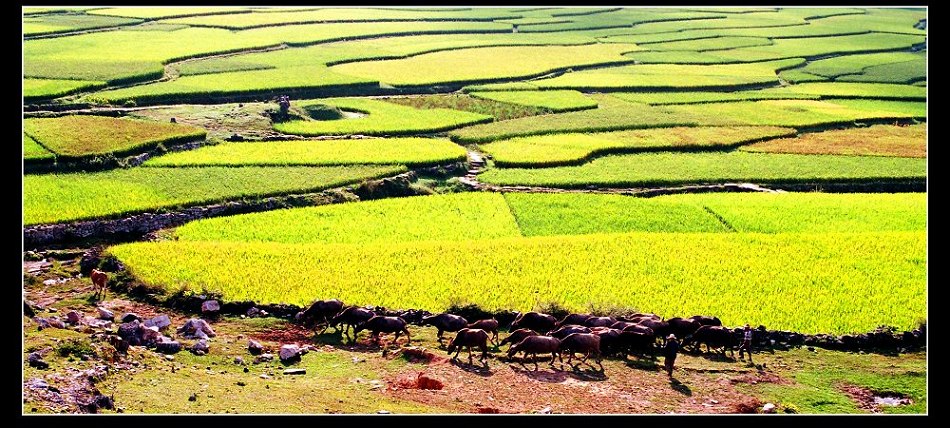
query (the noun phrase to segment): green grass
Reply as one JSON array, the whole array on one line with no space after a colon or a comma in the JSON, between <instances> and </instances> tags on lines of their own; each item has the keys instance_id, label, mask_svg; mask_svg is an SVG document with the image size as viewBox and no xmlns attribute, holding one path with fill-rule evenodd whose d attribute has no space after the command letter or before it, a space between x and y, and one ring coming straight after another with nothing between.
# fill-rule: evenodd
<instances>
[{"instance_id":1,"label":"green grass","mask_svg":"<svg viewBox=\"0 0 950 428\"><path fill-rule=\"evenodd\" d=\"M766 46L743 48L725 51L717 51L716 55L728 59L743 61L756 61L787 58L803 57L807 58L826 55L856 53L874 50L895 50L909 48L913 45L924 41L926 37L917 35L878 33L843 36L784 39L776 39L772 45Z\"/></svg>"},{"instance_id":2,"label":"green grass","mask_svg":"<svg viewBox=\"0 0 950 428\"><path fill-rule=\"evenodd\" d=\"M795 135L795 129L772 127L685 127L673 128L648 129L588 134L559 134L524 137L494 142L480 147L485 152L491 154L497 167L535 167L577 164L596 155L611 153L653 151L676 149L700 150L726 147L760 139Z\"/></svg>"},{"instance_id":3,"label":"green grass","mask_svg":"<svg viewBox=\"0 0 950 428\"><path fill-rule=\"evenodd\" d=\"M95 89L105 86L106 82L96 81L72 80L42 79L25 78L22 80L23 86L23 97L26 102L37 100L55 98L71 94L76 92Z\"/></svg>"},{"instance_id":4,"label":"green grass","mask_svg":"<svg viewBox=\"0 0 950 428\"><path fill-rule=\"evenodd\" d=\"M673 10L652 9L654 10L628 8L619 10L587 15L569 16L571 22L567 23L533 25L525 27L519 27L519 32L565 32L590 29L617 28L629 31L632 25L641 25L648 22L669 21L690 22L680 20L689 19L726 16L719 13ZM555 14L555 16L567 16L560 14Z\"/></svg>"},{"instance_id":5,"label":"green grass","mask_svg":"<svg viewBox=\"0 0 950 428\"><path fill-rule=\"evenodd\" d=\"M551 113L548 109L473 97L472 95L455 93L453 94L440 94L404 97L392 97L383 99L388 102L420 109L445 109L465 111L490 116L497 120L506 120L523 117Z\"/></svg>"},{"instance_id":6,"label":"green grass","mask_svg":"<svg viewBox=\"0 0 950 428\"><path fill-rule=\"evenodd\" d=\"M865 128L854 128L805 134L797 138L788 138L766 141L742 147L741 150L756 152L814 154L830 154L875 156L926 157L927 142L926 123L906 126L878 125Z\"/></svg>"},{"instance_id":7,"label":"green grass","mask_svg":"<svg viewBox=\"0 0 950 428\"><path fill-rule=\"evenodd\" d=\"M581 166L545 168L541 169L509 168L490 169L479 176L481 182L499 185L524 185L569 188L580 188L592 185L606 187L628 187L696 183L747 182L764 183L891 180L896 179L923 179L927 176L925 159L881 157L749 153L745 152L722 153L649 153L601 157Z\"/></svg>"},{"instance_id":8,"label":"green grass","mask_svg":"<svg viewBox=\"0 0 950 428\"><path fill-rule=\"evenodd\" d=\"M532 83L542 89L582 89L586 90L621 89L687 88L718 87L738 87L755 84L777 83L776 70L801 64L805 60L797 59L782 61L727 65L687 65L657 64L639 65L582 71L564 74L554 78L539 80Z\"/></svg>"},{"instance_id":9,"label":"green grass","mask_svg":"<svg viewBox=\"0 0 950 428\"><path fill-rule=\"evenodd\" d=\"M172 19L165 22L195 26L216 27L238 30L265 26L328 22L364 21L485 21L494 19L517 18L518 15L494 9L473 9L457 11L434 11L390 10L363 8L326 8L306 11L270 11L266 13L247 13L222 16L200 16Z\"/></svg>"},{"instance_id":10,"label":"green grass","mask_svg":"<svg viewBox=\"0 0 950 428\"><path fill-rule=\"evenodd\" d=\"M463 148L445 139L411 138L395 138L391 139L360 139L313 141L280 141L268 142L224 143L192 150L172 153L151 159L142 166L277 166L320 166L368 164L373 165L393 164L411 166L420 166L442 164L465 159L466 153Z\"/></svg>"},{"instance_id":11,"label":"green grass","mask_svg":"<svg viewBox=\"0 0 950 428\"><path fill-rule=\"evenodd\" d=\"M870 66L864 69L861 74L847 75L841 76L836 80L845 81L878 82L895 83L906 83L926 79L926 72L927 68L925 59L921 58L915 60L886 64Z\"/></svg>"},{"instance_id":12,"label":"green grass","mask_svg":"<svg viewBox=\"0 0 950 428\"><path fill-rule=\"evenodd\" d=\"M25 16L23 19L23 34L26 36L35 36L101 28L113 27L134 24L142 21L135 19L92 15L86 14L45 14L36 16Z\"/></svg>"},{"instance_id":13,"label":"green grass","mask_svg":"<svg viewBox=\"0 0 950 428\"><path fill-rule=\"evenodd\" d=\"M707 194L672 195L655 198L656 202L664 202L672 204L681 203L705 208L714 212L738 232L773 233L797 232L818 233L903 231L927 231L927 193L870 194L792 193L712 193Z\"/></svg>"},{"instance_id":14,"label":"green grass","mask_svg":"<svg viewBox=\"0 0 950 428\"><path fill-rule=\"evenodd\" d=\"M493 47L452 50L419 55L402 59L358 62L343 64L331 67L334 72L382 81L393 86L422 86L442 84L455 84L543 75L557 69L588 65L632 62L632 59L622 56L623 53L639 50L636 45L609 44L597 44L586 46L539 46Z\"/></svg>"},{"instance_id":15,"label":"green grass","mask_svg":"<svg viewBox=\"0 0 950 428\"><path fill-rule=\"evenodd\" d=\"M341 75L328 70L325 66L303 66L287 69L270 69L184 76L174 80L92 93L82 98L87 101L114 104L121 104L128 100L133 100L140 104L150 104L175 101L206 100L217 97L299 90L322 90L330 93L344 90L348 87L374 85L378 82L355 77Z\"/></svg>"},{"instance_id":16,"label":"green grass","mask_svg":"<svg viewBox=\"0 0 950 428\"><path fill-rule=\"evenodd\" d=\"M788 91L831 98L843 97L848 98L866 98L912 100L926 100L927 89L908 85L903 85L880 83L865 83L823 82L821 83L805 83L789 86L783 89Z\"/></svg>"},{"instance_id":17,"label":"green grass","mask_svg":"<svg viewBox=\"0 0 950 428\"><path fill-rule=\"evenodd\" d=\"M351 166L347 167L246 167L242 168L220 167L198 168L132 168L93 173L26 175L23 181L23 223L28 225L117 216L160 209L251 197L291 193L303 193L335 187L367 179L397 174L407 169L401 166Z\"/></svg>"},{"instance_id":18,"label":"green grass","mask_svg":"<svg viewBox=\"0 0 950 428\"><path fill-rule=\"evenodd\" d=\"M859 413L867 411L856 407L855 402L843 392L842 387L855 385L877 392L897 392L909 396L914 403L906 406L892 407L882 406L883 413L927 413L927 401L926 353L889 356L835 352L821 352L818 357L803 349L791 351L784 359L805 362L807 366L792 373L793 383L760 383L742 388L760 397L763 401L775 403L781 407L794 406L798 413L805 414L836 413Z\"/></svg>"},{"instance_id":19,"label":"green grass","mask_svg":"<svg viewBox=\"0 0 950 428\"><path fill-rule=\"evenodd\" d=\"M470 95L474 97L479 98L532 107L540 107L555 112L562 112L589 109L597 107L597 102L579 92L567 90L568 91L528 91L506 92L471 92Z\"/></svg>"},{"instance_id":20,"label":"green grass","mask_svg":"<svg viewBox=\"0 0 950 428\"><path fill-rule=\"evenodd\" d=\"M785 70L778 73L779 78L793 84L808 82L824 81L829 80L822 76L815 75L796 69L792 69L790 70Z\"/></svg>"},{"instance_id":21,"label":"green grass","mask_svg":"<svg viewBox=\"0 0 950 428\"><path fill-rule=\"evenodd\" d=\"M43 147L25 133L23 133L23 159L31 161L40 161L54 158L54 154Z\"/></svg>"},{"instance_id":22,"label":"green grass","mask_svg":"<svg viewBox=\"0 0 950 428\"><path fill-rule=\"evenodd\" d=\"M60 156L78 157L111 153L125 153L162 144L170 144L205 139L206 131L200 128L186 125L100 116L80 115L72 115L53 118L32 118L23 120L24 132Z\"/></svg>"},{"instance_id":23,"label":"green grass","mask_svg":"<svg viewBox=\"0 0 950 428\"><path fill-rule=\"evenodd\" d=\"M454 140L469 143L483 143L513 137L572 132L592 132L644 128L657 128L698 124L698 115L684 112L672 112L666 108L654 107L644 104L625 102L608 95L591 95L598 104L598 108L589 110L541 116L527 117L466 127L449 133Z\"/></svg>"},{"instance_id":24,"label":"green grass","mask_svg":"<svg viewBox=\"0 0 950 428\"><path fill-rule=\"evenodd\" d=\"M641 47L651 50L660 51L695 51L700 52L722 50L746 47L771 45L772 41L767 38L749 37L725 36L690 40L684 40L645 44L640 44Z\"/></svg>"},{"instance_id":25,"label":"green grass","mask_svg":"<svg viewBox=\"0 0 950 428\"><path fill-rule=\"evenodd\" d=\"M526 236L575 235L609 233L642 232L725 232L727 228L714 217L697 206L617 195L508 193L504 196L517 220L522 233Z\"/></svg>"},{"instance_id":26,"label":"green grass","mask_svg":"<svg viewBox=\"0 0 950 428\"><path fill-rule=\"evenodd\" d=\"M444 109L417 109L377 100L353 98L339 98L297 102L296 106L305 108L316 105L327 105L344 110L356 111L367 115L366 117L351 119L325 120L305 120L276 123L273 128L281 132L308 136L361 134L370 135L399 135L440 132L471 124L490 121L492 117L480 114Z\"/></svg>"},{"instance_id":27,"label":"green grass","mask_svg":"<svg viewBox=\"0 0 950 428\"><path fill-rule=\"evenodd\" d=\"M808 333L867 331L883 323L911 329L926 312L926 234L922 232L881 232L853 234L735 234L643 233L552 237L512 238L484 241L346 245L167 241L117 245L107 250L122 260L135 276L149 285L164 286L169 293L183 288L221 292L225 300L252 300L257 302L305 304L316 298L338 298L355 305L371 304L394 308L422 308L438 312L459 301L476 303L487 309L529 310L544 302L556 302L571 310L584 310L592 306L631 307L668 316L696 313L716 314L727 326L750 322Z\"/></svg>"},{"instance_id":28,"label":"green grass","mask_svg":"<svg viewBox=\"0 0 950 428\"><path fill-rule=\"evenodd\" d=\"M175 233L182 241L208 241L349 244L381 244L414 241L467 241L520 236L519 229L503 197L499 194L460 193L419 197L399 198L275 211L211 219L190 223L177 229Z\"/></svg>"},{"instance_id":29,"label":"green grass","mask_svg":"<svg viewBox=\"0 0 950 428\"><path fill-rule=\"evenodd\" d=\"M704 53L689 51L643 51L634 53L627 55L643 64L677 64L700 65L710 65L731 62L715 55L715 53Z\"/></svg>"},{"instance_id":30,"label":"green grass","mask_svg":"<svg viewBox=\"0 0 950 428\"><path fill-rule=\"evenodd\" d=\"M818 95L798 93L786 88L770 88L762 90L729 92L646 92L612 93L611 95L626 101L656 105L687 104L733 101L744 101L774 99L818 99Z\"/></svg>"}]
</instances>

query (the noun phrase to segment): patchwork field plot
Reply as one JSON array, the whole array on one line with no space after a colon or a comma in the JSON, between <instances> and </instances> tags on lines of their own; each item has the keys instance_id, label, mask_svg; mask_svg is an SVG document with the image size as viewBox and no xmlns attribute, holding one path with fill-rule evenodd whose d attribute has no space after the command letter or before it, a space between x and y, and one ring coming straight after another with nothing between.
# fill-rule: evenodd
<instances>
[{"instance_id":1,"label":"patchwork field plot","mask_svg":"<svg viewBox=\"0 0 950 428\"><path fill-rule=\"evenodd\" d=\"M715 112L715 117L710 116L701 123L713 123L717 121L732 124L763 125L801 127L840 123L848 123L861 119L923 117L920 107L925 107L925 103L912 103L900 101L858 100L840 100L826 101L804 100L763 100L763 101L708 104L673 105L664 107L674 113L683 113L696 115Z\"/></svg>"},{"instance_id":2,"label":"patchwork field plot","mask_svg":"<svg viewBox=\"0 0 950 428\"><path fill-rule=\"evenodd\" d=\"M655 199L671 203L696 204L714 212L738 232L773 233L796 232L869 232L892 231L927 231L927 195L923 193L881 194L837 194L809 193L755 194L721 193L663 196Z\"/></svg>"},{"instance_id":3,"label":"patchwork field plot","mask_svg":"<svg viewBox=\"0 0 950 428\"><path fill-rule=\"evenodd\" d=\"M191 205L244 197L273 195L285 193L304 193L343 185L363 180L396 174L407 170L402 166L350 166L346 167L265 167L153 168L133 168L91 173L24 175L23 225L62 222L94 218L111 217L178 206Z\"/></svg>"},{"instance_id":4,"label":"patchwork field plot","mask_svg":"<svg viewBox=\"0 0 950 428\"><path fill-rule=\"evenodd\" d=\"M527 91L505 92L471 92L470 95L474 97L479 98L526 106L543 108L555 112L562 112L589 109L597 107L597 102L594 100L585 96L579 92L567 90L568 91Z\"/></svg>"},{"instance_id":5,"label":"patchwork field plot","mask_svg":"<svg viewBox=\"0 0 950 428\"><path fill-rule=\"evenodd\" d=\"M802 57L809 58L835 54L858 53L880 50L895 50L910 49L913 45L925 42L925 36L901 34L879 33L843 36L782 39L776 39L772 45L737 49L728 51L717 51L716 55L726 59L731 59L739 61L758 61L774 59Z\"/></svg>"},{"instance_id":6,"label":"patchwork field plot","mask_svg":"<svg viewBox=\"0 0 950 428\"><path fill-rule=\"evenodd\" d=\"M83 90L89 90L105 86L106 82L75 80L37 79L29 79L25 78L23 81L23 97L25 102L30 102L42 99L53 98L63 96Z\"/></svg>"},{"instance_id":7,"label":"patchwork field plot","mask_svg":"<svg viewBox=\"0 0 950 428\"><path fill-rule=\"evenodd\" d=\"M721 149L743 143L769 138L795 135L794 129L774 127L678 127L674 128L649 129L586 134L559 134L525 137L499 141L480 146L482 150L492 155L497 167L534 167L578 164L596 155L612 153L671 150L682 149L686 150Z\"/></svg>"},{"instance_id":8,"label":"patchwork field plot","mask_svg":"<svg viewBox=\"0 0 950 428\"><path fill-rule=\"evenodd\" d=\"M306 23L358 21L485 21L501 19L516 18L520 15L496 9L481 9L430 11L373 9L369 8L324 8L324 9L297 11L276 11L235 14L223 17L215 16L199 16L166 20L166 22L195 26L218 27L238 30L258 27Z\"/></svg>"},{"instance_id":9,"label":"patchwork field plot","mask_svg":"<svg viewBox=\"0 0 950 428\"><path fill-rule=\"evenodd\" d=\"M181 16L212 15L238 13L246 13L251 11L246 8L224 7L190 7L148 7L126 8L102 8L89 11L90 14L100 15L119 16L149 19L154 19L169 18Z\"/></svg>"},{"instance_id":10,"label":"patchwork field plot","mask_svg":"<svg viewBox=\"0 0 950 428\"><path fill-rule=\"evenodd\" d=\"M130 25L142 22L141 20L116 17L89 15L87 14L44 14L23 18L23 35L30 36L44 35L102 28Z\"/></svg>"},{"instance_id":11,"label":"patchwork field plot","mask_svg":"<svg viewBox=\"0 0 950 428\"><path fill-rule=\"evenodd\" d=\"M278 131L290 134L307 135L342 135L355 134L378 135L400 135L418 133L431 133L444 131L471 124L492 121L490 116L467 112L444 109L416 109L382 101L368 99L343 98L308 101L298 103L299 107L305 109L321 105L335 107L342 110L358 112L367 116L353 119L323 120L302 120L277 123L273 126Z\"/></svg>"},{"instance_id":12,"label":"patchwork field plot","mask_svg":"<svg viewBox=\"0 0 950 428\"><path fill-rule=\"evenodd\" d=\"M185 125L87 115L72 115L55 118L33 118L24 120L24 132L50 150L60 156L77 157L110 153L126 153L139 149L151 147L161 144L173 144L203 139L207 133L203 129Z\"/></svg>"},{"instance_id":13,"label":"patchwork field plot","mask_svg":"<svg viewBox=\"0 0 950 428\"><path fill-rule=\"evenodd\" d=\"M538 76L558 69L579 66L630 63L632 59L624 57L623 53L639 50L636 45L614 44L599 44L588 46L544 46L492 47L445 51L415 56L404 59L347 63L331 67L334 72L377 80L396 86L422 86L442 84L457 84L491 80Z\"/></svg>"},{"instance_id":14,"label":"patchwork field plot","mask_svg":"<svg viewBox=\"0 0 950 428\"><path fill-rule=\"evenodd\" d=\"M370 164L418 166L443 164L465 159L466 150L446 139L408 138L387 139L358 139L315 141L292 141L225 143L193 150L173 153L151 159L142 166L255 166L321 166Z\"/></svg>"},{"instance_id":15,"label":"patchwork field plot","mask_svg":"<svg viewBox=\"0 0 950 428\"><path fill-rule=\"evenodd\" d=\"M40 145L33 139L25 133L23 133L23 159L26 161L40 161L54 158L53 153Z\"/></svg>"},{"instance_id":16,"label":"patchwork field plot","mask_svg":"<svg viewBox=\"0 0 950 428\"><path fill-rule=\"evenodd\" d=\"M756 143L740 149L745 151L756 152L815 154L864 155L874 156L925 157L927 145L926 124L905 126L878 125L865 128L846 129L806 134L796 138L784 138Z\"/></svg>"},{"instance_id":17,"label":"patchwork field plot","mask_svg":"<svg viewBox=\"0 0 950 428\"><path fill-rule=\"evenodd\" d=\"M212 219L191 223L176 230L176 236L185 241L211 241L356 244L421 241L463 241L522 236L503 195L496 194L462 193L455 194L391 199L277 211Z\"/></svg>"},{"instance_id":18,"label":"patchwork field plot","mask_svg":"<svg viewBox=\"0 0 950 428\"><path fill-rule=\"evenodd\" d=\"M861 181L915 179L924 179L926 175L926 160L909 158L753 153L741 152L720 153L651 153L605 156L580 166L556 167L539 169L521 168L503 168L491 169L480 175L479 180L498 185L521 185L570 188L582 188L590 185L608 187L630 187L693 183L749 182L762 183L791 182L820 182L840 180Z\"/></svg>"},{"instance_id":19,"label":"patchwork field plot","mask_svg":"<svg viewBox=\"0 0 950 428\"><path fill-rule=\"evenodd\" d=\"M908 85L900 85L880 83L865 83L823 82L821 83L806 83L789 86L788 91L821 96L825 98L836 98L840 97L910 100L926 100L927 89Z\"/></svg>"},{"instance_id":20,"label":"patchwork field plot","mask_svg":"<svg viewBox=\"0 0 950 428\"><path fill-rule=\"evenodd\" d=\"M723 92L646 92L612 93L612 95L623 100L654 105L687 104L734 101L747 101L773 99L818 99L819 95L803 93L782 87L751 91Z\"/></svg>"},{"instance_id":21,"label":"patchwork field plot","mask_svg":"<svg viewBox=\"0 0 950 428\"><path fill-rule=\"evenodd\" d=\"M552 113L549 109L523 104L517 104L484 98L477 98L470 95L454 93L454 94L395 97L384 98L385 101L418 109L446 109L471 112L492 117L498 121L536 115ZM564 105L563 101L546 100L545 104L557 104Z\"/></svg>"},{"instance_id":22,"label":"patchwork field plot","mask_svg":"<svg viewBox=\"0 0 950 428\"><path fill-rule=\"evenodd\" d=\"M306 304L315 298L338 298L351 303L439 309L458 302L477 303L485 308L512 308L527 311L541 302L558 302L573 310L586 310L590 305L634 307L664 315L691 313L716 313L727 326L753 321L775 328L807 332L852 332L872 330L883 319L903 328L911 328L926 311L926 235L920 231L852 234L662 234L648 233L507 239L443 243L392 243L364 246L307 244L185 242L131 243L112 247L109 251L125 262L139 279L174 291L187 282L189 289L221 292L226 299Z\"/></svg>"},{"instance_id":23,"label":"patchwork field plot","mask_svg":"<svg viewBox=\"0 0 950 428\"><path fill-rule=\"evenodd\" d=\"M904 75L896 75L895 78L903 78L905 79L894 83L900 83L918 77L924 77L926 70L925 57L919 53L903 52L889 52L870 54L840 56L813 61L803 67L802 71L817 75L833 78L860 74L870 67L878 67L908 63L908 69L916 69L914 73L904 73Z\"/></svg>"}]
</instances>

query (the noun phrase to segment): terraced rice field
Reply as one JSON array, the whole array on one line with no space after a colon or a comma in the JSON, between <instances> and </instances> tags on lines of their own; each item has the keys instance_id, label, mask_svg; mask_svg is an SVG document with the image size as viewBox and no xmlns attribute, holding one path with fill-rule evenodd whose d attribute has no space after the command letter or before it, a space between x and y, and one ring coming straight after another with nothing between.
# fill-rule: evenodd
<instances>
[{"instance_id":1,"label":"terraced rice field","mask_svg":"<svg viewBox=\"0 0 950 428\"><path fill-rule=\"evenodd\" d=\"M68 157L78 157L111 153L125 153L162 144L168 145L204 139L206 131L196 127L167 123L96 116L73 115L54 118L34 118L24 120L24 133L58 155Z\"/></svg>"},{"instance_id":2,"label":"terraced rice field","mask_svg":"<svg viewBox=\"0 0 950 428\"><path fill-rule=\"evenodd\" d=\"M662 315L711 314L730 327L747 323L806 333L862 333L884 324L910 330L927 318L928 195L927 74L927 10L903 8L529 8L203 7L24 8L23 13L23 163L24 242L63 231L60 246L102 244L127 267L131 279L166 295L216 294L222 301L304 305L315 299L339 298L349 304L435 311L472 304L486 310L540 310L555 305L574 311L638 310ZM358 190L337 189L349 202L284 209L190 221L173 229L143 230L149 237L88 234L72 222L121 219L225 202L258 202L267 197L304 194L362 184ZM625 195L629 188L658 188L742 182L767 187L861 188L870 193L777 192L676 194L646 198ZM836 401L810 389L797 402ZM812 388L807 372L786 388ZM374 181L412 170L411 181ZM484 153L486 164L456 165ZM763 397L783 405L770 388ZM208 139L198 147L178 144Z\"/></svg>"}]
</instances>

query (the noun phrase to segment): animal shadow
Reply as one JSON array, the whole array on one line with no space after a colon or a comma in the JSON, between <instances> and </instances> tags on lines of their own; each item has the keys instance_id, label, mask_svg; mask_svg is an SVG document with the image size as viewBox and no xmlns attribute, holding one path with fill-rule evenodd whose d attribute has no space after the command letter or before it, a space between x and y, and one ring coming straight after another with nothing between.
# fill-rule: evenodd
<instances>
[{"instance_id":1,"label":"animal shadow","mask_svg":"<svg viewBox=\"0 0 950 428\"><path fill-rule=\"evenodd\" d=\"M636 359L632 360L626 360L625 363L628 367L641 370L652 371L660 371L660 366L656 360L651 360Z\"/></svg>"},{"instance_id":2,"label":"animal shadow","mask_svg":"<svg viewBox=\"0 0 950 428\"><path fill-rule=\"evenodd\" d=\"M489 367L487 359L479 364L477 359L474 359L472 364L467 363L467 359L460 358L456 360L450 358L449 360L451 364L466 372L485 377L489 377L493 375L493 373Z\"/></svg>"},{"instance_id":3,"label":"animal shadow","mask_svg":"<svg viewBox=\"0 0 950 428\"><path fill-rule=\"evenodd\" d=\"M552 368L548 369L541 369L535 370L522 368L519 363L510 363L509 365L512 371L516 373L538 381L550 383L563 383L570 375L565 371Z\"/></svg>"},{"instance_id":4,"label":"animal shadow","mask_svg":"<svg viewBox=\"0 0 950 428\"><path fill-rule=\"evenodd\" d=\"M670 385L672 389L684 395L688 396L692 396L692 390L685 384L674 378L670 378Z\"/></svg>"}]
</instances>

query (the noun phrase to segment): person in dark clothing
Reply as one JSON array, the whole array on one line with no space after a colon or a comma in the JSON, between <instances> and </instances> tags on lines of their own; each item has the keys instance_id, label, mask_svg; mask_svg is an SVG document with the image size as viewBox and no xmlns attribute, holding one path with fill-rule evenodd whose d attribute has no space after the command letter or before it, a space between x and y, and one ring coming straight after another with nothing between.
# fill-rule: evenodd
<instances>
[{"instance_id":1,"label":"person in dark clothing","mask_svg":"<svg viewBox=\"0 0 950 428\"><path fill-rule=\"evenodd\" d=\"M744 326L743 337L743 341L739 348L739 359L742 360L743 358L743 352L748 353L749 361L752 362L752 343L753 331L748 323Z\"/></svg>"},{"instance_id":2,"label":"person in dark clothing","mask_svg":"<svg viewBox=\"0 0 950 428\"><path fill-rule=\"evenodd\" d=\"M667 338L667 343L663 349L663 353L665 358L664 364L669 377L672 377L673 367L674 369L674 364L680 345L680 343L676 340L676 336L674 334L670 334Z\"/></svg>"}]
</instances>

